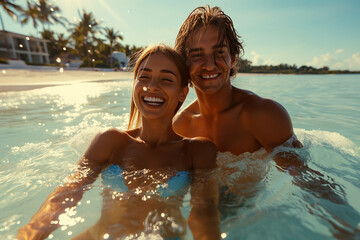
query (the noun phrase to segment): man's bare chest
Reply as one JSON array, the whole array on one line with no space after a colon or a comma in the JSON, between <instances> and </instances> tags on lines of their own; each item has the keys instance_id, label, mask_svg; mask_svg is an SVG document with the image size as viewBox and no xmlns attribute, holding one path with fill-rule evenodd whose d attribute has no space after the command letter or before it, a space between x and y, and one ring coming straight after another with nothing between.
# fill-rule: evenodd
<instances>
[{"instance_id":1,"label":"man's bare chest","mask_svg":"<svg viewBox=\"0 0 360 240\"><path fill-rule=\"evenodd\" d=\"M189 130L189 133L191 133L192 137L202 136L207 138L214 142L220 152L226 152L228 151L236 155L246 152L254 152L262 147L262 146L256 139L254 135L245 128L242 124L240 120L236 121L230 116L226 116L224 117L220 116L213 119L207 119L205 120L200 118L193 121Z\"/></svg>"}]
</instances>

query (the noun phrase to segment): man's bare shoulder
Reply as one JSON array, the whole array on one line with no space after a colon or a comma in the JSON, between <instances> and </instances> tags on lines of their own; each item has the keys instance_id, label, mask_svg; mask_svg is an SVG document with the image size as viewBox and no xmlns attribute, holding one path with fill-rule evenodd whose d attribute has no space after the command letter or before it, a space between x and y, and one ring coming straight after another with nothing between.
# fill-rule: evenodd
<instances>
[{"instance_id":1,"label":"man's bare shoulder","mask_svg":"<svg viewBox=\"0 0 360 240\"><path fill-rule=\"evenodd\" d=\"M194 116L199 114L199 106L197 100L193 101L193 102L183 109L178 113L177 113L173 119L173 127L175 131L176 132L181 135L186 136L187 136L187 131L189 124Z\"/></svg>"},{"instance_id":2,"label":"man's bare shoulder","mask_svg":"<svg viewBox=\"0 0 360 240\"><path fill-rule=\"evenodd\" d=\"M270 149L282 143L288 139L293 135L293 130L291 120L289 114L283 106L277 102L271 99L263 98L255 94L249 93L243 100L243 106L241 114L244 126L251 132L254 136L266 149Z\"/></svg>"},{"instance_id":3,"label":"man's bare shoulder","mask_svg":"<svg viewBox=\"0 0 360 240\"><path fill-rule=\"evenodd\" d=\"M176 116L181 115L187 116L191 116L197 114L199 114L199 106L197 98L196 100L195 100L179 112Z\"/></svg>"}]
</instances>

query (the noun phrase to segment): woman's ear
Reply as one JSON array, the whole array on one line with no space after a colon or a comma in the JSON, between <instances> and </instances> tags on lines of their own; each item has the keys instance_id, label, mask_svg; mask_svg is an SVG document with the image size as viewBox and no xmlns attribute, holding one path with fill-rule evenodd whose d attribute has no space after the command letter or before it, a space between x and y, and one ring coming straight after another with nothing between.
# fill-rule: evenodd
<instances>
[{"instance_id":1,"label":"woman's ear","mask_svg":"<svg viewBox=\"0 0 360 240\"><path fill-rule=\"evenodd\" d=\"M179 98L179 102L184 102L188 93L189 89L187 85L185 88L184 86L181 90Z\"/></svg>"}]
</instances>

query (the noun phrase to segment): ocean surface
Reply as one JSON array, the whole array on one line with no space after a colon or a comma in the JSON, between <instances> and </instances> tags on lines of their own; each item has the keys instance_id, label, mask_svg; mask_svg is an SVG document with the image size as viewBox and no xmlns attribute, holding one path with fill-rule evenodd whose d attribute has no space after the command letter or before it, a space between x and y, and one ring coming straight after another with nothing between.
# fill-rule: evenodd
<instances>
[{"instance_id":1,"label":"ocean surface","mask_svg":"<svg viewBox=\"0 0 360 240\"><path fill-rule=\"evenodd\" d=\"M224 177L218 179L228 185L233 194L220 206L222 239L360 239L360 75L241 75L232 81L235 86L252 91L262 97L274 99L285 107L290 114L295 132L300 141L304 144L304 148L295 150L281 147L273 154L268 155L262 150L252 154L246 153L236 157L226 152L219 154L218 161ZM93 137L99 132L114 127L125 130L128 121L132 82L128 80L89 82L47 87L23 91L0 92L0 239L13 239L19 227L27 223L49 194L70 174L75 163L80 159ZM74 215L69 215L63 226L51 234L48 238L57 239L69 239L89 228L99 219L102 202L102 183L100 179L93 184L93 188L85 193L80 205ZM308 165L309 169L295 176L286 170L281 170L272 159L278 151L297 155ZM190 212L189 194L185 194L182 210L185 217ZM184 105L186 105L195 99L195 94L192 88ZM193 239L188 228L187 239Z\"/></svg>"}]
</instances>

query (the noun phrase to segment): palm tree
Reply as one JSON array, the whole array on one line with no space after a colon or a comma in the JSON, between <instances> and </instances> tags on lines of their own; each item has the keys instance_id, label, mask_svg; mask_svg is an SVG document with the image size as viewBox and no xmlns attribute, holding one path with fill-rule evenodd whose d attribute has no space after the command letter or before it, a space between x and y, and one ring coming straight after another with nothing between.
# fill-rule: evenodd
<instances>
[{"instance_id":1,"label":"palm tree","mask_svg":"<svg viewBox=\"0 0 360 240\"><path fill-rule=\"evenodd\" d=\"M14 10L20 11L20 12L24 10L18 5L13 3L12 4L12 0L0 0L0 4L9 16L12 17L15 21L17 20L17 16ZM5 32L5 29L1 14L0 12L0 19L2 24L2 28Z\"/></svg>"},{"instance_id":2,"label":"palm tree","mask_svg":"<svg viewBox=\"0 0 360 240\"><path fill-rule=\"evenodd\" d=\"M87 13L84 9L82 14L79 13L80 20L76 23L72 24L73 25L72 32L71 36L74 41L74 43L75 49L79 49L79 54L83 56L84 57L88 57L91 52L92 46L95 41L96 43L96 33L98 33L99 29L100 28L99 23L94 17L92 13Z\"/></svg>"},{"instance_id":3,"label":"palm tree","mask_svg":"<svg viewBox=\"0 0 360 240\"><path fill-rule=\"evenodd\" d=\"M112 69L113 65L113 61L112 54L114 42L115 44L118 39L120 40L123 40L123 36L117 31L113 31L115 30L112 28L105 28L104 31L104 36L109 40L110 44L110 66Z\"/></svg>"},{"instance_id":4,"label":"palm tree","mask_svg":"<svg viewBox=\"0 0 360 240\"><path fill-rule=\"evenodd\" d=\"M56 37L54 32L50 30L45 30L41 32L41 35L43 39L49 40L49 42L47 42L47 46L50 58L53 62L56 57L57 57L68 50L69 38L65 37L64 33L58 34L57 33L57 37Z\"/></svg>"},{"instance_id":5,"label":"palm tree","mask_svg":"<svg viewBox=\"0 0 360 240\"><path fill-rule=\"evenodd\" d=\"M50 3L46 0L39 0L39 2L36 2L32 3L28 0L27 3L27 9L23 11L21 24L25 24L31 19L33 23L34 28L37 28L39 21L42 25L44 31L45 29L45 25L48 25L48 29L50 24L53 24L58 23L64 26L67 21L66 18L63 17L59 15L61 12L60 8Z\"/></svg>"}]
</instances>

